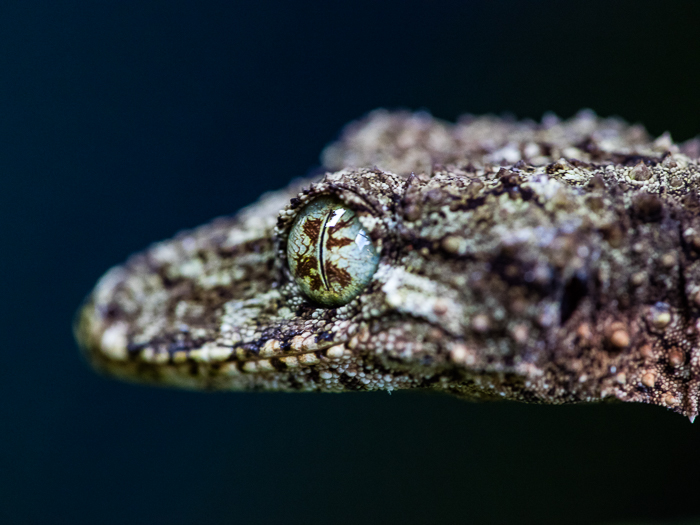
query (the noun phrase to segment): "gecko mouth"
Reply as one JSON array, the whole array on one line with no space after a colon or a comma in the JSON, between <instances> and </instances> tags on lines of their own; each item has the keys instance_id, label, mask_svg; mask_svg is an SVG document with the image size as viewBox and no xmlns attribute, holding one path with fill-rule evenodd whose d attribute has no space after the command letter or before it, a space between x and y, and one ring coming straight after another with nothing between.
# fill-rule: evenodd
<instances>
[{"instance_id":1,"label":"gecko mouth","mask_svg":"<svg viewBox=\"0 0 700 525\"><path fill-rule=\"evenodd\" d=\"M244 346L224 345L211 342L194 349L182 348L176 344L158 343L154 342L138 345L128 342L128 324L119 322L109 324L100 316L89 302L81 310L76 320L74 331L86 357L93 365L109 374L121 375L120 370L134 367L184 369L196 370L209 369L223 375L252 374L289 371L316 365L338 363L350 359L352 354L345 344L330 340L318 341L315 335L297 336L284 345L274 339L270 339L253 350Z\"/></svg>"},{"instance_id":2,"label":"gecko mouth","mask_svg":"<svg viewBox=\"0 0 700 525\"><path fill-rule=\"evenodd\" d=\"M280 350L273 353L268 344L264 345L257 355L250 355L250 352L241 347L237 348L212 344L206 344L195 350L178 350L172 353L158 353L149 348L138 351L135 358L141 362L163 365L181 365L186 363L208 366L214 369L220 369L225 368L230 373L238 372L251 374L258 373L287 371L328 362L337 362L352 358L352 352L342 343L327 342L323 344L317 344L313 349L292 351L286 351Z\"/></svg>"},{"instance_id":3,"label":"gecko mouth","mask_svg":"<svg viewBox=\"0 0 700 525\"><path fill-rule=\"evenodd\" d=\"M106 331L105 345L93 338L88 340L77 325L76 329L85 356L95 369L108 376L135 382L178 387L187 389L226 390L254 389L267 381L277 381L276 377L290 375L310 369L319 369L322 378L332 369L345 369L353 360L353 352L343 343L326 342L308 350L281 350L273 355L252 355L242 348L225 347L209 344L193 350L178 350L172 352L156 347L143 347L122 353L109 346L111 335Z\"/></svg>"}]
</instances>

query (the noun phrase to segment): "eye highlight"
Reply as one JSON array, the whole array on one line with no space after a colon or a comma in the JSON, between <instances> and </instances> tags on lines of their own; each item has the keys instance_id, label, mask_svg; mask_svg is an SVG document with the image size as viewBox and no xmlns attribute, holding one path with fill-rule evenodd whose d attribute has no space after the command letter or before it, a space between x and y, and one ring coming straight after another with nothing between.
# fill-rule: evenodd
<instances>
[{"instance_id":1,"label":"eye highlight","mask_svg":"<svg viewBox=\"0 0 700 525\"><path fill-rule=\"evenodd\" d=\"M346 304L360 293L370 281L377 268L379 257L369 236L352 210L338 199L322 195L306 205L298 214L289 234L287 245L287 257L290 270L298 286L308 298L324 306L335 307Z\"/></svg>"}]
</instances>

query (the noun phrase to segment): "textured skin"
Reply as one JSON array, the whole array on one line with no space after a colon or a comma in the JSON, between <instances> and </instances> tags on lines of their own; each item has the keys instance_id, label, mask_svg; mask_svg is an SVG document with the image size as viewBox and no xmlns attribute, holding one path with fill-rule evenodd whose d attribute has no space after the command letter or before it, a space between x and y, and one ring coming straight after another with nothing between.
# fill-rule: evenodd
<instances>
[{"instance_id":1,"label":"textured skin","mask_svg":"<svg viewBox=\"0 0 700 525\"><path fill-rule=\"evenodd\" d=\"M700 172L697 141L675 146L666 134L652 141L642 127L584 112L565 122L548 115L541 124L490 117L464 117L454 125L420 114L377 111L347 127L338 142L326 148L321 159L328 172L318 181L297 181L237 213L154 245L108 272L99 282L78 315L75 333L90 362L99 370L122 378L197 389L336 391L426 387L472 398L500 398L539 403L567 403L614 399L661 405L693 419L697 414L700 382ZM380 254L379 267L367 288L353 302L338 308L319 307L303 297L290 277L286 259L286 235L300 208L320 193L335 196L354 209Z\"/></svg>"}]
</instances>

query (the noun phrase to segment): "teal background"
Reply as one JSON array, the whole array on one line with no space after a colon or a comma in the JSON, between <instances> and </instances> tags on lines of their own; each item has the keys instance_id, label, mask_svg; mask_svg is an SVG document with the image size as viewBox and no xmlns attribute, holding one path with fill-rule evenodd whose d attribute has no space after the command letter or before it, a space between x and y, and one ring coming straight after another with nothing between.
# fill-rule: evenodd
<instances>
[{"instance_id":1,"label":"teal background","mask_svg":"<svg viewBox=\"0 0 700 525\"><path fill-rule=\"evenodd\" d=\"M25 0L0 3L0 441L0 524L428 523L575 523L662 522L699 516L700 427L661 408L637 405L543 406L468 403L444 396L420 393L317 395L187 393L123 384L94 375L82 361L70 332L76 307L105 270L150 243L239 208L317 166L319 153L346 122L376 107L427 109L448 120L464 112L505 112L538 119L548 110L567 118L583 107L645 124L655 136L668 129L678 141L700 134L699 3L686 1L488 2L445 1L251 2Z\"/></svg>"}]
</instances>

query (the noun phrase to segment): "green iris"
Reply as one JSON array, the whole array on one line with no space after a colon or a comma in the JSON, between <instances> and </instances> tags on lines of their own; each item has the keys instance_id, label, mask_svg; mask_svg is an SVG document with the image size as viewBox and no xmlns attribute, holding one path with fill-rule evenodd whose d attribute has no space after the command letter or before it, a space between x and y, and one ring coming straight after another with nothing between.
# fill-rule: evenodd
<instances>
[{"instance_id":1,"label":"green iris","mask_svg":"<svg viewBox=\"0 0 700 525\"><path fill-rule=\"evenodd\" d=\"M359 294L369 283L378 266L379 256L369 236L360 223L355 213L347 206L336 198L324 195L313 200L300 211L290 231L287 244L287 256L290 270L302 292L310 299L324 306L335 307L346 304Z\"/></svg>"}]
</instances>

